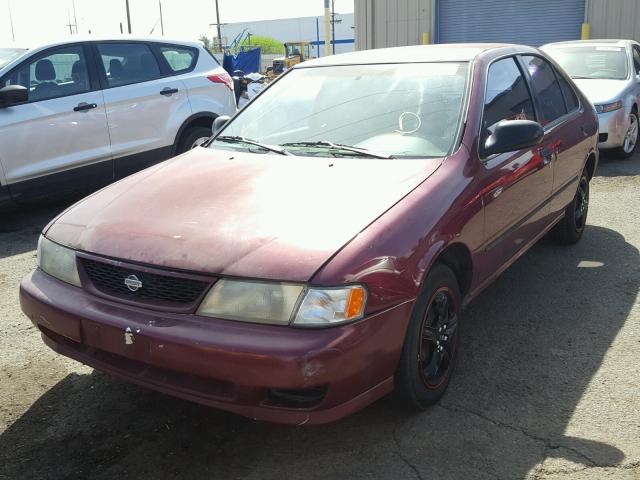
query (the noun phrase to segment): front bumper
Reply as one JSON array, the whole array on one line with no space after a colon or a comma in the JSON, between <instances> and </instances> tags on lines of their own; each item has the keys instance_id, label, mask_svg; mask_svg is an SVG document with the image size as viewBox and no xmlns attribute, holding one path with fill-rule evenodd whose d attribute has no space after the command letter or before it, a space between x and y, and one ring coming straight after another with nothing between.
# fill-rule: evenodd
<instances>
[{"instance_id":1,"label":"front bumper","mask_svg":"<svg viewBox=\"0 0 640 480\"><path fill-rule=\"evenodd\" d=\"M317 424L335 421L364 407L392 390L393 380L413 302L408 302L349 325L323 329L307 329L253 324L206 318L193 315L161 313L125 305L93 296L82 289L68 285L37 269L22 280L20 288L21 309L41 331L44 342L54 350L97 369L162 392L259 420L292 424ZM316 388L326 389L323 398L314 406L298 408L274 402L271 394L274 390L297 391Z\"/></svg>"},{"instance_id":2,"label":"front bumper","mask_svg":"<svg viewBox=\"0 0 640 480\"><path fill-rule=\"evenodd\" d=\"M629 116L624 108L623 108L610 112L598 114L600 140L598 144L598 148L605 149L618 148L622 146L624 142L626 134L629 128Z\"/></svg>"}]
</instances>

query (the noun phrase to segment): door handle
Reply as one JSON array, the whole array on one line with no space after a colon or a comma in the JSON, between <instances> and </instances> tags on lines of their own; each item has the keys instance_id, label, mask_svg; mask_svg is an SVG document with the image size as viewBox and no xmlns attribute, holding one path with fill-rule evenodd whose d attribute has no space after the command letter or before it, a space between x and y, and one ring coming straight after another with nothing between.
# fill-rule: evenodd
<instances>
[{"instance_id":1,"label":"door handle","mask_svg":"<svg viewBox=\"0 0 640 480\"><path fill-rule=\"evenodd\" d=\"M96 103L92 103L80 102L73 110L77 112L82 111L84 111L92 109L97 108L97 104Z\"/></svg>"},{"instance_id":2,"label":"door handle","mask_svg":"<svg viewBox=\"0 0 640 480\"><path fill-rule=\"evenodd\" d=\"M160 94L163 95L168 96L173 94L178 93L179 90L176 88L169 88L167 87L160 91Z\"/></svg>"},{"instance_id":3,"label":"door handle","mask_svg":"<svg viewBox=\"0 0 640 480\"><path fill-rule=\"evenodd\" d=\"M540 149L539 152L542 158L544 166L550 165L554 158L554 153L552 150L545 146Z\"/></svg>"}]
</instances>

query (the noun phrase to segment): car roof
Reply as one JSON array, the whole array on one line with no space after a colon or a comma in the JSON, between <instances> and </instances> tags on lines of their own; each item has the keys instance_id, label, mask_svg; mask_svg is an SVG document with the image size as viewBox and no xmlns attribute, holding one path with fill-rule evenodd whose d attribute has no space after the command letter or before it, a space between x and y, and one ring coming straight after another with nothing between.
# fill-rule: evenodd
<instances>
[{"instance_id":1,"label":"car roof","mask_svg":"<svg viewBox=\"0 0 640 480\"><path fill-rule=\"evenodd\" d=\"M453 44L422 45L375 49L358 51L323 57L298 64L293 68L304 68L337 65L347 65L397 63L441 62L452 61L471 61L482 53L493 50L518 48L522 51L531 52L536 50L534 48L510 44L492 43L484 43L466 44Z\"/></svg>"},{"instance_id":2,"label":"car roof","mask_svg":"<svg viewBox=\"0 0 640 480\"><path fill-rule=\"evenodd\" d=\"M561 42L550 43L543 46L540 48L551 48L567 46L569 47L604 46L618 46L623 47L627 46L630 42L629 40L621 39L592 39L588 40L577 40Z\"/></svg>"},{"instance_id":3,"label":"car roof","mask_svg":"<svg viewBox=\"0 0 640 480\"><path fill-rule=\"evenodd\" d=\"M122 34L117 36L97 36L91 35L83 36L83 35L68 37L57 40L29 45L20 47L32 50L40 50L52 47L61 46L68 44L87 42L129 41L144 42L152 42L174 44L196 47L204 45L199 41L161 37L139 36Z\"/></svg>"}]
</instances>

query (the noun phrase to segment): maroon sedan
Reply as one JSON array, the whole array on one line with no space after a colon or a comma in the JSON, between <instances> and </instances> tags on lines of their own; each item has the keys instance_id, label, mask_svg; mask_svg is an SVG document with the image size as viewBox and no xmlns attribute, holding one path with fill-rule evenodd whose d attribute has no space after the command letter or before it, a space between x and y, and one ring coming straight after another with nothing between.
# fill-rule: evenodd
<instances>
[{"instance_id":1,"label":"maroon sedan","mask_svg":"<svg viewBox=\"0 0 640 480\"><path fill-rule=\"evenodd\" d=\"M462 308L547 232L561 244L578 242L585 228L590 182L597 164L597 116L590 104L556 63L534 48L509 45L441 45L365 51L306 62L284 75L233 118L216 120L217 135L206 145L120 181L72 206L46 227L38 246L38 268L21 282L21 308L41 331L44 342L56 351L102 371L166 393L261 420L296 424L332 422L360 409L393 390L412 408L421 410L440 399L448 385L457 356Z\"/></svg>"}]
</instances>

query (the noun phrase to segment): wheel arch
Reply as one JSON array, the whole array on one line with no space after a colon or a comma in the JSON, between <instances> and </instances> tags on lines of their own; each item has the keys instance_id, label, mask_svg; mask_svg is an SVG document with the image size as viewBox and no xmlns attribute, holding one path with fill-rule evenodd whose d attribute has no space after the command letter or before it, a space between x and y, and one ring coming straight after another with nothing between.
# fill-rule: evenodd
<instances>
[{"instance_id":1,"label":"wheel arch","mask_svg":"<svg viewBox=\"0 0 640 480\"><path fill-rule=\"evenodd\" d=\"M185 131L189 128L195 126L200 126L210 128L212 128L213 123L218 115L212 112L200 112L195 114L194 114L187 118L180 127L175 137L172 149L172 156L176 156L180 142L180 141Z\"/></svg>"},{"instance_id":2,"label":"wheel arch","mask_svg":"<svg viewBox=\"0 0 640 480\"><path fill-rule=\"evenodd\" d=\"M438 263L443 264L451 269L456 277L460 290L461 297L464 301L465 296L469 293L472 283L474 270L471 252L465 243L457 241L448 244L441 249L434 257L429 266L428 270L426 271L422 282L423 284L431 268Z\"/></svg>"},{"instance_id":3,"label":"wheel arch","mask_svg":"<svg viewBox=\"0 0 640 480\"><path fill-rule=\"evenodd\" d=\"M595 174L597 163L597 157L595 152L591 151L588 156L585 165L585 169L587 170L588 174L589 180L591 180Z\"/></svg>"}]
</instances>

